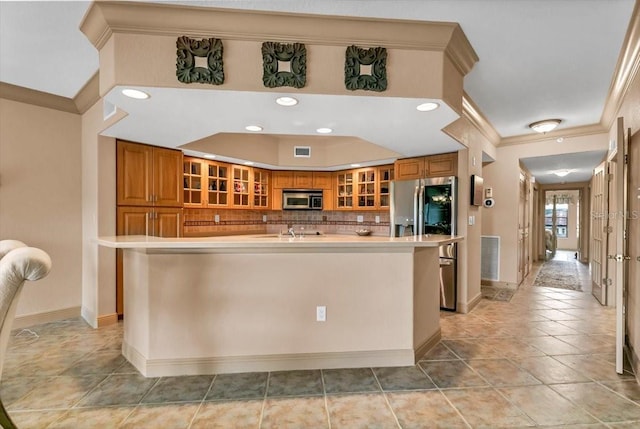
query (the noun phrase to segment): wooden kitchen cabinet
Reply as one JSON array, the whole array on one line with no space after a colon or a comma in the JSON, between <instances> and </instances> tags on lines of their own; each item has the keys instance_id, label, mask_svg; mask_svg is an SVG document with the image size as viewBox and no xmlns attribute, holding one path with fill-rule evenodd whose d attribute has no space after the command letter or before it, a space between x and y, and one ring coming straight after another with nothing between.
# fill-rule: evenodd
<instances>
[{"instance_id":1,"label":"wooden kitchen cabinet","mask_svg":"<svg viewBox=\"0 0 640 429\"><path fill-rule=\"evenodd\" d=\"M377 175L377 167L373 167L356 170L355 174L357 179L357 190L356 207L359 209L375 209L377 205L376 199L377 183L378 182Z\"/></svg>"},{"instance_id":2,"label":"wooden kitchen cabinet","mask_svg":"<svg viewBox=\"0 0 640 429\"><path fill-rule=\"evenodd\" d=\"M150 206L183 207L183 184L182 180L183 160L182 152L174 150L127 142L118 140L117 145L117 205Z\"/></svg>"},{"instance_id":3,"label":"wooden kitchen cabinet","mask_svg":"<svg viewBox=\"0 0 640 429\"><path fill-rule=\"evenodd\" d=\"M231 169L232 173L232 195L231 206L235 208L251 208L251 168L237 165L232 165Z\"/></svg>"},{"instance_id":4,"label":"wooden kitchen cabinet","mask_svg":"<svg viewBox=\"0 0 640 429\"><path fill-rule=\"evenodd\" d=\"M229 180L230 168L229 164L211 161L207 161L204 173L205 173L205 178L204 182L206 187L204 190L205 195L204 200L206 207L224 207L228 206L230 199Z\"/></svg>"},{"instance_id":5,"label":"wooden kitchen cabinet","mask_svg":"<svg viewBox=\"0 0 640 429\"><path fill-rule=\"evenodd\" d=\"M312 177L312 188L315 189L332 190L332 176L330 172L313 172Z\"/></svg>"},{"instance_id":6,"label":"wooden kitchen cabinet","mask_svg":"<svg viewBox=\"0 0 640 429\"><path fill-rule=\"evenodd\" d=\"M183 162L183 201L185 207L203 207L204 205L202 185L203 185L203 179L202 175L203 171L203 160L196 158L192 158L184 157Z\"/></svg>"},{"instance_id":7,"label":"wooden kitchen cabinet","mask_svg":"<svg viewBox=\"0 0 640 429\"><path fill-rule=\"evenodd\" d=\"M378 186L377 190L378 194L378 207L382 209L388 209L390 206L390 189L391 183L394 179L394 165L387 165L385 166L378 167Z\"/></svg>"},{"instance_id":8,"label":"wooden kitchen cabinet","mask_svg":"<svg viewBox=\"0 0 640 429\"><path fill-rule=\"evenodd\" d=\"M309 189L313 188L313 173L310 171L293 171L293 189Z\"/></svg>"},{"instance_id":9,"label":"wooden kitchen cabinet","mask_svg":"<svg viewBox=\"0 0 640 429\"><path fill-rule=\"evenodd\" d=\"M419 158L414 158L400 159L395 162L394 168L397 180L406 180L417 179L421 178L426 177L424 156Z\"/></svg>"},{"instance_id":10,"label":"wooden kitchen cabinet","mask_svg":"<svg viewBox=\"0 0 640 429\"><path fill-rule=\"evenodd\" d=\"M130 206L119 206L117 209L117 222L116 235L144 235L162 237L183 237L183 210L179 208L149 207Z\"/></svg>"},{"instance_id":11,"label":"wooden kitchen cabinet","mask_svg":"<svg viewBox=\"0 0 640 429\"><path fill-rule=\"evenodd\" d=\"M336 174L336 193L337 191L335 209L339 210L352 209L354 206L354 172L350 170L338 172Z\"/></svg>"},{"instance_id":12,"label":"wooden kitchen cabinet","mask_svg":"<svg viewBox=\"0 0 640 429\"><path fill-rule=\"evenodd\" d=\"M402 159L397 160L394 165L395 174L396 180L407 180L424 178L429 177L444 177L457 175L457 152L422 157Z\"/></svg>"},{"instance_id":13,"label":"wooden kitchen cabinet","mask_svg":"<svg viewBox=\"0 0 640 429\"><path fill-rule=\"evenodd\" d=\"M458 156L457 152L437 155L425 157L425 166L427 174L427 177L440 177L457 176L457 160Z\"/></svg>"},{"instance_id":14,"label":"wooden kitchen cabinet","mask_svg":"<svg viewBox=\"0 0 640 429\"><path fill-rule=\"evenodd\" d=\"M270 173L266 170L253 168L253 208L270 208L269 193L269 181Z\"/></svg>"},{"instance_id":15,"label":"wooden kitchen cabinet","mask_svg":"<svg viewBox=\"0 0 640 429\"><path fill-rule=\"evenodd\" d=\"M293 171L272 171L272 175L273 187L275 189L284 189L293 188Z\"/></svg>"}]
</instances>

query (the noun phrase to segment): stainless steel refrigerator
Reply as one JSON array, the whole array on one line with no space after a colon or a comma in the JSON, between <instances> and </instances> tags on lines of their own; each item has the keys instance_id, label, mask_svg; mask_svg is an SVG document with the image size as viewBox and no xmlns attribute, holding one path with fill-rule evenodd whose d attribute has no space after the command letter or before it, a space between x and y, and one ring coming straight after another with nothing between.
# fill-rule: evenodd
<instances>
[{"instance_id":1,"label":"stainless steel refrigerator","mask_svg":"<svg viewBox=\"0 0 640 429\"><path fill-rule=\"evenodd\" d=\"M429 234L456 235L457 201L457 180L455 176L448 177L398 181L392 181L391 186L391 205L390 209L391 233L392 237ZM457 245L453 243L440 247L440 270L439 274L440 288L440 307L444 310L456 311L457 291L457 281L456 277L457 265Z\"/></svg>"}]
</instances>

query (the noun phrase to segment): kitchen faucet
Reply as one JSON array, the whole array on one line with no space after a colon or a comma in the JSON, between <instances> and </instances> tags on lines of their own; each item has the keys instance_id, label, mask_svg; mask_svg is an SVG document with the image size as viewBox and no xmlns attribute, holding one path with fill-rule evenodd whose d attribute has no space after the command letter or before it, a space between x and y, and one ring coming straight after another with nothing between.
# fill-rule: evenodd
<instances>
[{"instance_id":1,"label":"kitchen faucet","mask_svg":"<svg viewBox=\"0 0 640 429\"><path fill-rule=\"evenodd\" d=\"M294 238L296 237L295 234L293 226L289 225L288 226L288 234L289 234Z\"/></svg>"}]
</instances>

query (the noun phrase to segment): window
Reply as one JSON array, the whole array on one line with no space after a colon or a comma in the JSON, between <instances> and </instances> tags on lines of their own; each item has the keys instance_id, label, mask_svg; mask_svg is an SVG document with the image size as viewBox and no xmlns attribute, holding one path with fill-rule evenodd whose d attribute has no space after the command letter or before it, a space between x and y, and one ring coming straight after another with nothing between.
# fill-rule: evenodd
<instances>
[{"instance_id":1,"label":"window","mask_svg":"<svg viewBox=\"0 0 640 429\"><path fill-rule=\"evenodd\" d=\"M567 238L568 234L568 213L569 207L567 203L556 203L556 236L559 238ZM553 204L545 204L545 229L550 230L552 229L553 222L552 218L553 214Z\"/></svg>"}]
</instances>

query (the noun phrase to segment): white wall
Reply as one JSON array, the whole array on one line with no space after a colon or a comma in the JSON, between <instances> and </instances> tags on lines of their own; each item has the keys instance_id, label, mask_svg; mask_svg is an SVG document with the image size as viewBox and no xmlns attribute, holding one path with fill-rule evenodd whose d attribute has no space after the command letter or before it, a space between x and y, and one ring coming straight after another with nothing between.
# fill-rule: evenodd
<instances>
[{"instance_id":1,"label":"white wall","mask_svg":"<svg viewBox=\"0 0 640 429\"><path fill-rule=\"evenodd\" d=\"M53 264L51 272L46 278L34 283L27 282L17 308L16 317L53 312L52 317L78 314L81 301L81 252L82 248L81 189L82 183L80 149L81 120L79 115L17 102L0 98L0 239L18 239L32 246L42 248L51 256Z\"/></svg>"}]
</instances>

